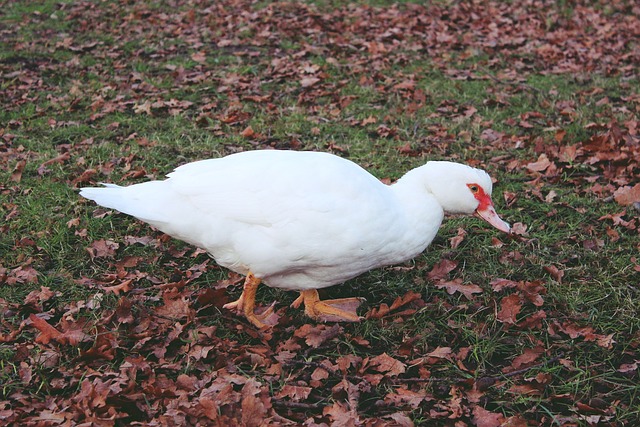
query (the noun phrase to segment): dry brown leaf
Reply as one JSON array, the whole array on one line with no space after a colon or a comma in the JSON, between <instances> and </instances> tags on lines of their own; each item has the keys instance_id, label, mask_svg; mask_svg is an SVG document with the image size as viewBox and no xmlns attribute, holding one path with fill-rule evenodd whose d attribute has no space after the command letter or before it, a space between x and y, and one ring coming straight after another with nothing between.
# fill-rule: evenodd
<instances>
[{"instance_id":1,"label":"dry brown leaf","mask_svg":"<svg viewBox=\"0 0 640 427\"><path fill-rule=\"evenodd\" d=\"M448 294L452 295L456 292L460 292L468 299L472 299L473 294L482 293L482 289L478 285L472 284L462 284L462 279L456 279L453 281L442 281L434 285L439 289L445 288Z\"/></svg>"},{"instance_id":2,"label":"dry brown leaf","mask_svg":"<svg viewBox=\"0 0 640 427\"><path fill-rule=\"evenodd\" d=\"M312 387L300 386L295 386L286 384L276 395L276 397L281 399L284 398L289 398L293 401L297 402L302 401L307 399L312 390Z\"/></svg>"},{"instance_id":3,"label":"dry brown leaf","mask_svg":"<svg viewBox=\"0 0 640 427\"><path fill-rule=\"evenodd\" d=\"M0 277L5 276L4 281L7 285L23 284L26 283L38 284L38 273L32 266L28 265L24 265L11 270L7 274L6 270L2 270Z\"/></svg>"},{"instance_id":4,"label":"dry brown leaf","mask_svg":"<svg viewBox=\"0 0 640 427\"><path fill-rule=\"evenodd\" d=\"M511 366L516 370L533 362L537 360L540 355L544 353L544 349L541 347L537 347L533 348L526 348L522 354L514 358Z\"/></svg>"},{"instance_id":5,"label":"dry brown leaf","mask_svg":"<svg viewBox=\"0 0 640 427\"><path fill-rule=\"evenodd\" d=\"M189 319L193 317L194 310L191 307L186 297L181 295L176 291L172 291L168 290L163 293L164 304L156 309L156 313L161 316L171 319L177 320L178 319L188 318Z\"/></svg>"},{"instance_id":6,"label":"dry brown leaf","mask_svg":"<svg viewBox=\"0 0 640 427\"><path fill-rule=\"evenodd\" d=\"M551 164L550 160L545 153L541 153L536 162L527 163L526 168L529 170L533 172L542 172L546 170Z\"/></svg>"},{"instance_id":7,"label":"dry brown leaf","mask_svg":"<svg viewBox=\"0 0 640 427\"><path fill-rule=\"evenodd\" d=\"M329 376L329 372L325 369L320 368L316 368L311 375L311 379L316 381L320 381L328 378Z\"/></svg>"},{"instance_id":8,"label":"dry brown leaf","mask_svg":"<svg viewBox=\"0 0 640 427\"><path fill-rule=\"evenodd\" d=\"M491 412L479 406L474 406L472 413L472 421L476 427L501 427L505 419L502 414L498 413Z\"/></svg>"},{"instance_id":9,"label":"dry brown leaf","mask_svg":"<svg viewBox=\"0 0 640 427\"><path fill-rule=\"evenodd\" d=\"M123 323L133 323L134 319L131 308L132 308L132 302L128 299L124 297L119 299L118 304L115 311L116 318L118 322Z\"/></svg>"},{"instance_id":10,"label":"dry brown leaf","mask_svg":"<svg viewBox=\"0 0 640 427\"><path fill-rule=\"evenodd\" d=\"M26 164L26 160L19 160L12 171L10 178L12 182L20 183L22 176L23 171Z\"/></svg>"},{"instance_id":11,"label":"dry brown leaf","mask_svg":"<svg viewBox=\"0 0 640 427\"><path fill-rule=\"evenodd\" d=\"M251 138L255 136L255 132L252 128L251 126L247 126L241 133L241 137L242 136L245 138Z\"/></svg>"},{"instance_id":12,"label":"dry brown leaf","mask_svg":"<svg viewBox=\"0 0 640 427\"><path fill-rule=\"evenodd\" d=\"M267 410L267 406L260 397L261 391L261 384L257 381L253 379L249 379L244 385L241 391L242 398L241 405L241 418L243 426L252 427L261 427L266 420Z\"/></svg>"},{"instance_id":13,"label":"dry brown leaf","mask_svg":"<svg viewBox=\"0 0 640 427\"><path fill-rule=\"evenodd\" d=\"M390 418L393 422L392 426L397 427L414 427L415 424L413 422L411 418L404 413L400 412L397 412L390 415L383 417L386 418Z\"/></svg>"},{"instance_id":14,"label":"dry brown leaf","mask_svg":"<svg viewBox=\"0 0 640 427\"><path fill-rule=\"evenodd\" d=\"M451 249L456 249L464 240L467 234L467 232L462 228L458 228L457 233L458 234L454 237L449 239Z\"/></svg>"},{"instance_id":15,"label":"dry brown leaf","mask_svg":"<svg viewBox=\"0 0 640 427\"><path fill-rule=\"evenodd\" d=\"M320 79L316 77L305 77L300 80L300 83L303 88L307 88L312 86L320 82Z\"/></svg>"},{"instance_id":16,"label":"dry brown leaf","mask_svg":"<svg viewBox=\"0 0 640 427\"><path fill-rule=\"evenodd\" d=\"M503 298L500 303L500 310L497 314L497 320L504 323L509 324L516 324L516 318L520 311L522 307L522 301L521 297L517 294L512 294Z\"/></svg>"},{"instance_id":17,"label":"dry brown leaf","mask_svg":"<svg viewBox=\"0 0 640 427\"><path fill-rule=\"evenodd\" d=\"M337 324L331 326L323 325L317 325L313 326L309 324L305 324L294 332L294 336L305 339L306 344L313 348L317 348L324 344L325 342L334 338L343 332L343 328Z\"/></svg>"},{"instance_id":18,"label":"dry brown leaf","mask_svg":"<svg viewBox=\"0 0 640 427\"><path fill-rule=\"evenodd\" d=\"M635 372L638 368L639 364L640 361L636 361L633 363L625 364L621 364L619 368L618 367L618 372L625 373Z\"/></svg>"},{"instance_id":19,"label":"dry brown leaf","mask_svg":"<svg viewBox=\"0 0 640 427\"><path fill-rule=\"evenodd\" d=\"M562 279L564 276L565 272L554 265L544 266L545 271L547 271L551 276L555 280L559 283L562 283Z\"/></svg>"},{"instance_id":20,"label":"dry brown leaf","mask_svg":"<svg viewBox=\"0 0 640 427\"><path fill-rule=\"evenodd\" d=\"M542 326L542 320L547 318L546 312L540 309L538 312L532 314L532 315L528 316L522 320L517 324L517 327L523 329L540 329Z\"/></svg>"},{"instance_id":21,"label":"dry brown leaf","mask_svg":"<svg viewBox=\"0 0 640 427\"><path fill-rule=\"evenodd\" d=\"M614 200L619 204L623 206L627 206L640 201L640 183L632 187L630 186L619 187L614 193Z\"/></svg>"},{"instance_id":22,"label":"dry brown leaf","mask_svg":"<svg viewBox=\"0 0 640 427\"><path fill-rule=\"evenodd\" d=\"M523 281L518 283L517 287L524 299L528 301L534 305L538 307L542 306L544 302L542 295L546 293L546 289L543 285L541 281Z\"/></svg>"},{"instance_id":23,"label":"dry brown leaf","mask_svg":"<svg viewBox=\"0 0 640 427\"><path fill-rule=\"evenodd\" d=\"M458 263L455 261L447 259L444 259L434 265L430 272L427 275L428 279L435 281L441 280L449 277L449 273L456 268Z\"/></svg>"},{"instance_id":24,"label":"dry brown leaf","mask_svg":"<svg viewBox=\"0 0 640 427\"><path fill-rule=\"evenodd\" d=\"M360 420L356 411L350 409L344 404L339 402L335 402L332 406L326 406L323 410L323 415L327 416L332 420L332 425L344 427L354 427L358 426L362 424Z\"/></svg>"},{"instance_id":25,"label":"dry brown leaf","mask_svg":"<svg viewBox=\"0 0 640 427\"><path fill-rule=\"evenodd\" d=\"M383 352L381 355L375 357L370 360L370 365L375 367L376 371L383 373L387 376L396 376L400 374L405 372L405 364Z\"/></svg>"},{"instance_id":26,"label":"dry brown leaf","mask_svg":"<svg viewBox=\"0 0 640 427\"><path fill-rule=\"evenodd\" d=\"M409 390L405 388L398 388L393 391L389 393L385 396L384 401L395 406L403 406L407 405L414 409L418 408L419 405L426 400L430 400L427 396L426 390L422 389L415 391Z\"/></svg>"},{"instance_id":27,"label":"dry brown leaf","mask_svg":"<svg viewBox=\"0 0 640 427\"><path fill-rule=\"evenodd\" d=\"M132 279L128 279L117 285L103 287L104 291L107 293L112 293L115 295L119 295L121 291L122 292L124 293L129 292L132 288L131 283L132 285L133 280Z\"/></svg>"},{"instance_id":28,"label":"dry brown leaf","mask_svg":"<svg viewBox=\"0 0 640 427\"><path fill-rule=\"evenodd\" d=\"M46 344L53 340L58 341L63 341L64 335L54 327L45 320L39 317L32 313L29 317L34 327L35 327L42 333L34 340L39 343Z\"/></svg>"},{"instance_id":29,"label":"dry brown leaf","mask_svg":"<svg viewBox=\"0 0 640 427\"><path fill-rule=\"evenodd\" d=\"M399 308L407 304L417 300L421 300L421 294L413 291L409 291L401 297L396 298L392 304L390 308L391 311L397 310Z\"/></svg>"},{"instance_id":30,"label":"dry brown leaf","mask_svg":"<svg viewBox=\"0 0 640 427\"><path fill-rule=\"evenodd\" d=\"M202 414L207 418L212 421L218 420L219 414L219 402L206 396L202 396L197 401L197 408L201 414Z\"/></svg>"},{"instance_id":31,"label":"dry brown leaf","mask_svg":"<svg viewBox=\"0 0 640 427\"><path fill-rule=\"evenodd\" d=\"M596 342L600 346L604 348L611 348L615 342L613 339L614 333L607 335L597 334L592 326L579 326L575 323L571 321L566 321L561 323L554 321L548 325L549 333L553 335L560 331L568 335L570 338L575 339L581 337L586 341Z\"/></svg>"},{"instance_id":32,"label":"dry brown leaf","mask_svg":"<svg viewBox=\"0 0 640 427\"><path fill-rule=\"evenodd\" d=\"M35 290L31 292L25 297L24 302L25 305L39 305L47 301L52 298L56 294L50 288L42 286L39 290L35 291Z\"/></svg>"},{"instance_id":33,"label":"dry brown leaf","mask_svg":"<svg viewBox=\"0 0 640 427\"><path fill-rule=\"evenodd\" d=\"M490 283L491 287L494 292L499 292L503 290L504 289L514 288L518 286L518 282L506 279L498 278L497 279L493 279Z\"/></svg>"},{"instance_id":34,"label":"dry brown leaf","mask_svg":"<svg viewBox=\"0 0 640 427\"><path fill-rule=\"evenodd\" d=\"M427 354L426 356L431 358L444 359L451 360L452 354L453 356L453 352L452 348L448 347L441 347L439 346L433 351Z\"/></svg>"},{"instance_id":35,"label":"dry brown leaf","mask_svg":"<svg viewBox=\"0 0 640 427\"><path fill-rule=\"evenodd\" d=\"M33 314L30 314L29 318L33 326L38 329L41 333L35 340L37 342L43 344L47 344L53 340L62 344L78 345L78 343L89 340L90 336L85 333L84 329L87 325L87 320L85 319L81 321L73 322L67 322L63 319L61 323L62 332L51 325L45 320Z\"/></svg>"},{"instance_id":36,"label":"dry brown leaf","mask_svg":"<svg viewBox=\"0 0 640 427\"><path fill-rule=\"evenodd\" d=\"M414 303L412 306L418 305L420 306L424 306L424 302L421 297L421 294L409 290L405 295L396 298L390 307L387 304L383 303L378 307L374 307L370 309L365 316L368 319L380 319L390 314L397 316L408 315L415 313L415 309L410 309L399 312L396 311L407 304Z\"/></svg>"},{"instance_id":37,"label":"dry brown leaf","mask_svg":"<svg viewBox=\"0 0 640 427\"><path fill-rule=\"evenodd\" d=\"M116 251L119 247L119 244L111 240L103 240L97 240L92 243L90 247L86 248L92 260L96 258L114 258Z\"/></svg>"}]
</instances>

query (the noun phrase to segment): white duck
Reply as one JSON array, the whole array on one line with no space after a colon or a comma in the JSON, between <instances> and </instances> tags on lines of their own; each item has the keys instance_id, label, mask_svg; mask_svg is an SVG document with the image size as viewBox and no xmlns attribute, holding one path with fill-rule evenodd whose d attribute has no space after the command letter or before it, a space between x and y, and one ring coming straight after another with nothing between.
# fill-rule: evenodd
<instances>
[{"instance_id":1,"label":"white duck","mask_svg":"<svg viewBox=\"0 0 640 427\"><path fill-rule=\"evenodd\" d=\"M359 321L355 310L361 300L357 298L320 301L317 289L341 283L373 268L404 262L420 254L434 238L446 212L476 214L501 231L510 233L510 226L498 217L491 200L492 182L487 172L456 163L433 160L410 171L393 185L385 185L357 164L329 153L263 150L237 153L223 158L198 161L178 167L166 180L146 182L125 187L109 184L102 188L83 188L79 194L102 205L133 216L172 236L204 249L222 266L246 276L243 292L238 300L224 307L242 311L247 319L257 327L263 327L267 314L254 314L256 289L261 282L273 287L299 291L301 295L292 306L305 305L305 311L311 318L351 321Z\"/></svg>"}]
</instances>

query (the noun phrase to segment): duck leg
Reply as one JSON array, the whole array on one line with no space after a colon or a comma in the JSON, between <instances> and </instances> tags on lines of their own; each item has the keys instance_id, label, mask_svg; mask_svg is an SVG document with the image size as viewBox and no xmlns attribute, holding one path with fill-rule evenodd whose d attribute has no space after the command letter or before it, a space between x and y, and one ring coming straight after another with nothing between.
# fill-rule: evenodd
<instances>
[{"instance_id":1,"label":"duck leg","mask_svg":"<svg viewBox=\"0 0 640 427\"><path fill-rule=\"evenodd\" d=\"M231 310L235 310L243 313L247 320L258 328L262 328L268 325L264 322L273 312L273 305L269 307L262 313L258 315L254 312L255 308L255 300L256 292L261 280L255 277L250 271L246 276L242 293L237 300L226 304L222 307Z\"/></svg>"},{"instance_id":2,"label":"duck leg","mask_svg":"<svg viewBox=\"0 0 640 427\"><path fill-rule=\"evenodd\" d=\"M290 305L297 309L303 302L305 307L305 313L310 317L318 320L327 321L338 321L357 322L362 319L357 315L356 310L363 300L360 298L345 298L321 301L317 290L313 289L300 292L300 296Z\"/></svg>"}]
</instances>

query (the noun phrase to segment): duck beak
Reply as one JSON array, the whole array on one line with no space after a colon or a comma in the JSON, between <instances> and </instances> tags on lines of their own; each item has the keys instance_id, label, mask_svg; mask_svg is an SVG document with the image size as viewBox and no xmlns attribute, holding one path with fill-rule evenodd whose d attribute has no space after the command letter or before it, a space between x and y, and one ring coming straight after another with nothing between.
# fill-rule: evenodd
<instances>
[{"instance_id":1,"label":"duck beak","mask_svg":"<svg viewBox=\"0 0 640 427\"><path fill-rule=\"evenodd\" d=\"M510 233L511 229L510 225L506 222L501 219L496 212L492 204L489 204L482 208L478 208L475 213L480 217L499 230L506 233Z\"/></svg>"}]
</instances>

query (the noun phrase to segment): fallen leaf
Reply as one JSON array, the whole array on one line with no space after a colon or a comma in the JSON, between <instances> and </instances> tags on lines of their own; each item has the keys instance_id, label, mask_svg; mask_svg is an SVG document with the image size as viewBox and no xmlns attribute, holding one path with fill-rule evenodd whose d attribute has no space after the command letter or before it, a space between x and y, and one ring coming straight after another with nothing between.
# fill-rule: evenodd
<instances>
[{"instance_id":1,"label":"fallen leaf","mask_svg":"<svg viewBox=\"0 0 640 427\"><path fill-rule=\"evenodd\" d=\"M452 295L456 292L460 292L468 299L472 299L473 294L482 293L482 289L478 285L472 284L462 284L462 279L456 279L453 281L442 281L434 285L439 289L445 288L448 294Z\"/></svg>"},{"instance_id":2,"label":"fallen leaf","mask_svg":"<svg viewBox=\"0 0 640 427\"><path fill-rule=\"evenodd\" d=\"M639 201L640 201L640 183L632 187L630 186L626 186L618 188L614 193L614 200L619 204L623 206L627 206Z\"/></svg>"},{"instance_id":3,"label":"fallen leaf","mask_svg":"<svg viewBox=\"0 0 640 427\"><path fill-rule=\"evenodd\" d=\"M194 52L191 56L191 58L192 60L201 64L204 64L206 61L206 53L203 51L197 51L199 52Z\"/></svg>"},{"instance_id":4,"label":"fallen leaf","mask_svg":"<svg viewBox=\"0 0 640 427\"><path fill-rule=\"evenodd\" d=\"M428 279L435 281L441 280L449 277L449 273L455 269L458 263L455 261L447 259L444 259L439 262L435 264L431 270L427 275Z\"/></svg>"},{"instance_id":5,"label":"fallen leaf","mask_svg":"<svg viewBox=\"0 0 640 427\"><path fill-rule=\"evenodd\" d=\"M479 406L475 406L472 411L472 421L476 427L501 427L505 419L502 414L498 413L491 412Z\"/></svg>"},{"instance_id":6,"label":"fallen leaf","mask_svg":"<svg viewBox=\"0 0 640 427\"><path fill-rule=\"evenodd\" d=\"M546 170L551 164L550 160L545 153L541 153L536 162L532 162L527 164L525 167L529 170L535 172L542 172Z\"/></svg>"},{"instance_id":7,"label":"fallen leaf","mask_svg":"<svg viewBox=\"0 0 640 427\"><path fill-rule=\"evenodd\" d=\"M401 307L414 301L421 300L421 294L413 291L409 291L401 297L396 298L390 307L390 312L398 309Z\"/></svg>"},{"instance_id":8,"label":"fallen leaf","mask_svg":"<svg viewBox=\"0 0 640 427\"><path fill-rule=\"evenodd\" d=\"M635 372L638 368L639 364L640 361L636 361L633 363L625 364L621 364L619 368L618 367L618 372L625 373Z\"/></svg>"},{"instance_id":9,"label":"fallen leaf","mask_svg":"<svg viewBox=\"0 0 640 427\"><path fill-rule=\"evenodd\" d=\"M26 164L26 160L19 160L16 164L12 172L10 177L11 181L18 183L21 181L23 171Z\"/></svg>"},{"instance_id":10,"label":"fallen leaf","mask_svg":"<svg viewBox=\"0 0 640 427\"><path fill-rule=\"evenodd\" d=\"M24 302L25 305L29 305L38 306L52 298L56 294L50 288L42 286L39 290L35 290L31 292L25 297Z\"/></svg>"},{"instance_id":11,"label":"fallen leaf","mask_svg":"<svg viewBox=\"0 0 640 427\"><path fill-rule=\"evenodd\" d=\"M517 325L518 328L525 329L540 329L542 326L542 320L547 318L546 312L540 309L539 311L522 319Z\"/></svg>"},{"instance_id":12,"label":"fallen leaf","mask_svg":"<svg viewBox=\"0 0 640 427\"><path fill-rule=\"evenodd\" d=\"M529 348L525 349L523 353L513 359L512 364L513 369L517 370L524 366L525 366L535 361L545 350L541 347L536 347L534 348Z\"/></svg>"},{"instance_id":13,"label":"fallen leaf","mask_svg":"<svg viewBox=\"0 0 640 427\"><path fill-rule=\"evenodd\" d=\"M106 240L96 240L86 249L89 255L92 260L96 258L114 258L116 251L119 247L119 244L111 240Z\"/></svg>"},{"instance_id":14,"label":"fallen leaf","mask_svg":"<svg viewBox=\"0 0 640 427\"><path fill-rule=\"evenodd\" d=\"M120 292L126 293L124 292L129 292L132 288L131 283L132 285L133 279L128 279L117 285L111 286L102 287L106 293L112 293L119 296Z\"/></svg>"},{"instance_id":15,"label":"fallen leaf","mask_svg":"<svg viewBox=\"0 0 640 427\"><path fill-rule=\"evenodd\" d=\"M307 88L312 86L320 82L320 79L316 77L305 77L300 80L300 83L303 88Z\"/></svg>"},{"instance_id":16,"label":"fallen leaf","mask_svg":"<svg viewBox=\"0 0 640 427\"><path fill-rule=\"evenodd\" d=\"M505 289L514 288L518 287L518 282L516 282L511 280L500 278L496 278L498 279L493 279L490 283L491 287L494 292L499 292Z\"/></svg>"},{"instance_id":17,"label":"fallen leaf","mask_svg":"<svg viewBox=\"0 0 640 427\"><path fill-rule=\"evenodd\" d=\"M251 126L247 126L241 133L241 137L242 136L245 138L251 138L255 136L255 133Z\"/></svg>"},{"instance_id":18,"label":"fallen leaf","mask_svg":"<svg viewBox=\"0 0 640 427\"><path fill-rule=\"evenodd\" d=\"M281 390L276 394L276 397L281 399L284 398L289 398L296 402L302 401L307 399L312 391L311 387L287 385L283 386Z\"/></svg>"},{"instance_id":19,"label":"fallen leaf","mask_svg":"<svg viewBox=\"0 0 640 427\"><path fill-rule=\"evenodd\" d=\"M414 427L414 424L411 418L405 414L401 412L397 412L390 415L383 417L386 418L390 418L393 422L392 426L397 427Z\"/></svg>"},{"instance_id":20,"label":"fallen leaf","mask_svg":"<svg viewBox=\"0 0 640 427\"><path fill-rule=\"evenodd\" d=\"M405 364L383 352L381 355L375 357L370 360L370 365L375 367L378 372L384 373L388 376L396 376L400 374L405 372Z\"/></svg>"},{"instance_id":21,"label":"fallen leaf","mask_svg":"<svg viewBox=\"0 0 640 427\"><path fill-rule=\"evenodd\" d=\"M343 332L343 328L338 323L331 326L323 325L316 325L314 326L306 324L294 331L294 336L305 339L306 344L313 348L317 348L324 344L325 342L334 338L341 334Z\"/></svg>"},{"instance_id":22,"label":"fallen leaf","mask_svg":"<svg viewBox=\"0 0 640 427\"><path fill-rule=\"evenodd\" d=\"M387 393L384 399L385 403L393 404L395 406L403 406L407 405L414 409L418 408L421 403L427 400L431 400L427 396L427 394L424 389L416 391L408 390L404 388L398 388L391 392Z\"/></svg>"},{"instance_id":23,"label":"fallen leaf","mask_svg":"<svg viewBox=\"0 0 640 427\"><path fill-rule=\"evenodd\" d=\"M64 318L61 324L64 329L61 331L51 325L45 320L33 314L30 314L29 318L33 326L41 332L41 334L35 338L36 343L47 344L53 340L62 344L78 345L78 343L92 339L89 335L84 332L84 328L87 324L88 320L84 318L82 321L72 322L64 322Z\"/></svg>"},{"instance_id":24,"label":"fallen leaf","mask_svg":"<svg viewBox=\"0 0 640 427\"><path fill-rule=\"evenodd\" d=\"M518 294L512 294L508 296L503 297L500 303L500 310L497 314L497 320L504 323L509 324L516 324L516 318L520 311L522 307L522 303L521 298Z\"/></svg>"},{"instance_id":25,"label":"fallen leaf","mask_svg":"<svg viewBox=\"0 0 640 427\"><path fill-rule=\"evenodd\" d=\"M186 297L173 290L167 290L162 294L164 304L155 310L158 315L174 320L187 318L189 319L193 317L194 311L191 307Z\"/></svg>"},{"instance_id":26,"label":"fallen leaf","mask_svg":"<svg viewBox=\"0 0 640 427\"><path fill-rule=\"evenodd\" d=\"M59 341L63 341L63 334L51 325L45 320L39 317L34 314L30 314L29 318L33 326L39 330L41 334L37 337L36 337L35 341L42 344L48 344L51 340Z\"/></svg>"},{"instance_id":27,"label":"fallen leaf","mask_svg":"<svg viewBox=\"0 0 640 427\"><path fill-rule=\"evenodd\" d=\"M547 271L553 278L555 280L559 283L562 283L562 279L564 276L564 271L553 265L549 265L544 267L545 271Z\"/></svg>"},{"instance_id":28,"label":"fallen leaf","mask_svg":"<svg viewBox=\"0 0 640 427\"><path fill-rule=\"evenodd\" d=\"M438 346L435 350L427 354L426 356L431 358L444 359L450 360L453 353L453 351L451 347L442 347Z\"/></svg>"},{"instance_id":29,"label":"fallen leaf","mask_svg":"<svg viewBox=\"0 0 640 427\"><path fill-rule=\"evenodd\" d=\"M515 235L526 236L524 237L528 236L527 231L528 226L520 222L517 222L512 225L511 229L511 233Z\"/></svg>"},{"instance_id":30,"label":"fallen leaf","mask_svg":"<svg viewBox=\"0 0 640 427\"><path fill-rule=\"evenodd\" d=\"M242 398L241 403L241 418L243 426L252 427L261 427L266 420L267 406L260 397L261 391L261 384L254 379L250 378L244 385L241 391Z\"/></svg>"},{"instance_id":31,"label":"fallen leaf","mask_svg":"<svg viewBox=\"0 0 640 427\"><path fill-rule=\"evenodd\" d=\"M360 420L356 411L350 409L344 404L339 402L335 402L332 406L326 406L323 410L323 415L327 416L331 419L332 423L331 425L346 427L354 427L358 426L362 424Z\"/></svg>"},{"instance_id":32,"label":"fallen leaf","mask_svg":"<svg viewBox=\"0 0 640 427\"><path fill-rule=\"evenodd\" d=\"M458 234L454 237L449 239L451 249L456 249L464 240L466 236L467 232L462 228L458 228L457 233Z\"/></svg>"}]
</instances>

